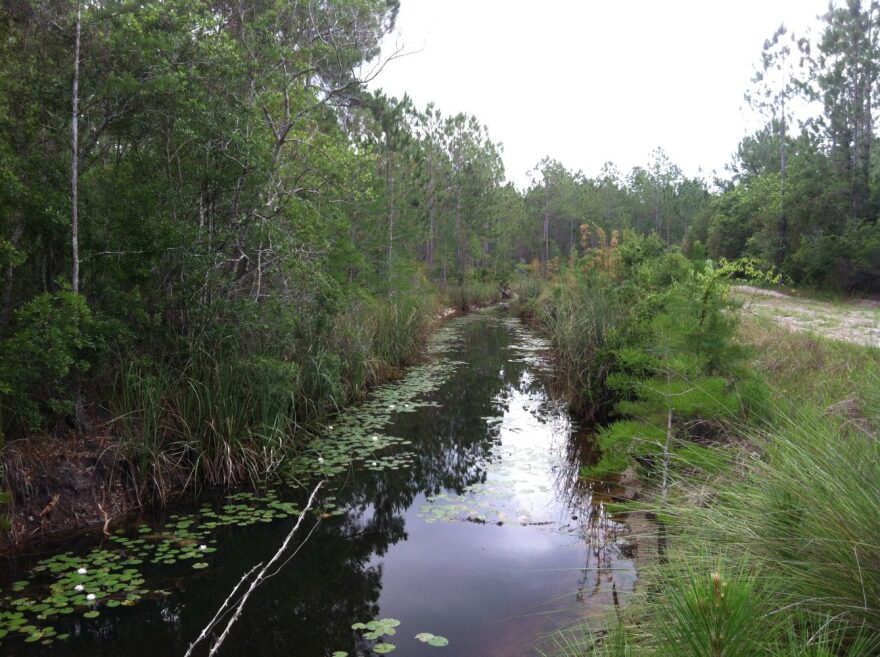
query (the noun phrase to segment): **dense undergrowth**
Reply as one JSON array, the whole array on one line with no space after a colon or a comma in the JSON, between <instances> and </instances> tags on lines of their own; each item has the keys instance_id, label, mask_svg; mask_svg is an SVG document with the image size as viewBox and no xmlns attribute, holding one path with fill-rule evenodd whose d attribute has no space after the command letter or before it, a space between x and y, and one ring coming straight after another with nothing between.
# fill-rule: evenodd
<instances>
[{"instance_id":1,"label":"dense undergrowth","mask_svg":"<svg viewBox=\"0 0 880 657\"><path fill-rule=\"evenodd\" d=\"M417 359L428 331L442 309L451 306L466 309L498 300L499 284L494 281L477 281L443 291L423 279L400 281L397 293L391 298L359 295L322 322L298 323L282 308L272 309L270 318L248 304L240 307L242 323L215 324L200 334L174 339L174 348L159 357L120 346L102 345L103 360L88 364L93 376L78 392L88 403L89 430L111 433L122 441L124 457L132 464L136 481L143 491L163 497L186 486L256 484L269 480L289 455L304 447L318 424L345 405L360 400L373 385L398 375L401 367ZM18 409L31 409L34 424L52 411L39 403L48 393L23 381L14 389ZM9 341L19 359L34 359L47 339L56 339L57 325L47 323L44 335L27 334L29 341ZM69 371L50 363L59 373L53 392L60 395L70 392ZM28 425L20 410L9 419L8 429ZM74 360L68 342L50 354L57 359L59 352ZM58 406L63 409L73 402L63 399Z\"/></svg>"},{"instance_id":2,"label":"dense undergrowth","mask_svg":"<svg viewBox=\"0 0 880 657\"><path fill-rule=\"evenodd\" d=\"M370 386L395 375L399 367L412 361L417 355L427 329L440 306L438 296L426 289L424 294L408 296L394 301L363 299L352 303L346 311L335 316L327 330L299 336L280 348L256 353L221 337L210 345L187 349L182 361L129 361L121 363L110 394L111 426L126 438L130 457L143 475L156 484L182 471L192 481L226 485L267 480L291 452L302 447L319 421L346 404L361 398Z\"/></svg>"},{"instance_id":3,"label":"dense undergrowth","mask_svg":"<svg viewBox=\"0 0 880 657\"><path fill-rule=\"evenodd\" d=\"M597 432L602 459L583 470L584 477L603 480L629 469L642 481L642 500L613 506L614 513L646 513L656 520L656 533L637 537L642 544L657 543L658 559L640 561L640 586L633 599L608 627L579 627L556 636L557 654L622 656L875 655L880 649L880 526L876 513L880 490L880 351L793 333L750 318L740 321L726 290L731 277L762 276L751 263L694 263L648 239L627 236L621 244L593 250L565 267L544 290L523 303L554 342L566 390L581 408L604 407L611 419Z\"/></svg>"}]
</instances>

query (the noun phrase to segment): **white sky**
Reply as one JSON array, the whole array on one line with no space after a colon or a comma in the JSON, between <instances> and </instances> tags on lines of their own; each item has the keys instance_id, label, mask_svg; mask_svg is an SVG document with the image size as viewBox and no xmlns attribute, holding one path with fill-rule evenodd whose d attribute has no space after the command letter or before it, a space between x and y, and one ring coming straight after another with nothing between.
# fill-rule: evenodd
<instances>
[{"instance_id":1,"label":"white sky","mask_svg":"<svg viewBox=\"0 0 880 657\"><path fill-rule=\"evenodd\" d=\"M646 165L651 151L659 145L687 175L722 173L743 134L757 126L743 99L765 41L782 22L798 33L819 28L817 16L827 11L827 0L500 0L402 0L396 35L390 38L388 48L397 41L414 54L391 62L371 86L400 97L407 91L420 108L432 101L447 115L463 111L487 124L493 140L503 142L507 177L521 187L528 182L527 173L545 154L593 177L609 159L625 174L635 165Z\"/></svg>"}]
</instances>

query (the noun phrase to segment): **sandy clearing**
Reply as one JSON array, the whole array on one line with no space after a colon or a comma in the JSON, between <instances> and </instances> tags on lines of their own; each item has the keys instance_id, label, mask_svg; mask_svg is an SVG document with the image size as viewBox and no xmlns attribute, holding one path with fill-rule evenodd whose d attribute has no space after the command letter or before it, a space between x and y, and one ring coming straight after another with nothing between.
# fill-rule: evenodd
<instances>
[{"instance_id":1,"label":"sandy clearing","mask_svg":"<svg viewBox=\"0 0 880 657\"><path fill-rule=\"evenodd\" d=\"M880 347L880 306L875 302L833 303L797 298L775 291L747 286L733 286L733 294L743 302L743 311L759 317L768 318L791 330L811 332L833 339L860 344Z\"/></svg>"}]
</instances>

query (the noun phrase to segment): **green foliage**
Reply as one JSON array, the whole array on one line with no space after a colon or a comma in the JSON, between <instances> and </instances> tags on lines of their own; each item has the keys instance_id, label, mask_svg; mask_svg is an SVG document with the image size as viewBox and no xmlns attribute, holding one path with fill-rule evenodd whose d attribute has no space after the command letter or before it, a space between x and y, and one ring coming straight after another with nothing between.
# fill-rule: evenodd
<instances>
[{"instance_id":1,"label":"green foliage","mask_svg":"<svg viewBox=\"0 0 880 657\"><path fill-rule=\"evenodd\" d=\"M288 335L286 340L262 345L259 354L251 343L229 345L215 335L210 343L186 343L181 346L188 357L178 363L159 363L144 359L123 365L124 375L118 378L113 407L118 424L128 438L129 456L150 480L162 481L169 458L199 473L199 479L218 484L264 480L272 474L291 451L304 447L298 434L347 402L362 396L368 387L414 356L436 305L430 296L407 296L399 303L369 299L353 304L348 313L337 315L332 332L307 336Z\"/></svg>"},{"instance_id":2,"label":"green foliage","mask_svg":"<svg viewBox=\"0 0 880 657\"><path fill-rule=\"evenodd\" d=\"M501 294L501 284L494 281L483 281L470 279L459 285L447 288L446 293L447 302L449 306L465 312L476 307L484 307L500 300Z\"/></svg>"},{"instance_id":3,"label":"green foliage","mask_svg":"<svg viewBox=\"0 0 880 657\"><path fill-rule=\"evenodd\" d=\"M757 417L749 414L750 425L735 424L739 440L725 447L676 440L672 460L678 473L673 494L661 504L647 504L664 519L665 559L642 566L641 575L648 584L608 635L607 640L585 642L576 654L564 646L561 654L625 655L720 654L812 655L826 657L875 655L880 645L880 617L873 601L880 595L876 563L880 538L874 511L880 477L876 420L877 358L875 350L788 332L779 328L765 329L752 320L743 326L740 337L757 347L752 358L755 372L735 385L745 408L761 410ZM649 430L635 423L616 423L600 431L600 442L629 456L637 452L625 435L646 435ZM844 398L843 412L831 404Z\"/></svg>"},{"instance_id":4,"label":"green foliage","mask_svg":"<svg viewBox=\"0 0 880 657\"><path fill-rule=\"evenodd\" d=\"M656 621L663 640L664 650L669 654L691 657L750 657L760 652L762 626L766 626L763 603L756 574L742 571L730 575L719 569L707 572L688 566L666 570L662 586L661 616Z\"/></svg>"},{"instance_id":5,"label":"green foliage","mask_svg":"<svg viewBox=\"0 0 880 657\"><path fill-rule=\"evenodd\" d=\"M583 469L586 476L603 478L626 469L632 459L656 466L652 455L664 454L663 469L668 468L668 450L681 447L694 459L693 467L703 470L717 470L717 464L696 448L688 450L688 426L693 420L718 424L736 419L744 407L735 381L744 374L742 349L732 340L736 325L733 303L728 299L728 277L754 269L754 264L744 262L715 264L710 261L691 262L674 250L665 251L656 239L627 234L616 253L617 260L609 271L598 271L590 266L584 271L572 270L545 298L542 319L566 368L569 388L583 406L614 400L614 412L627 418L600 429L597 438L602 454L599 462ZM751 390L750 404L759 405L758 389Z\"/></svg>"},{"instance_id":6,"label":"green foliage","mask_svg":"<svg viewBox=\"0 0 880 657\"><path fill-rule=\"evenodd\" d=\"M793 259L793 263L798 269L805 284L816 286L825 285L837 290L848 292L860 290L875 290L880 284L880 224L853 219L847 222L841 234L828 234L805 238Z\"/></svg>"},{"instance_id":7,"label":"green foliage","mask_svg":"<svg viewBox=\"0 0 880 657\"><path fill-rule=\"evenodd\" d=\"M558 373L567 389L571 391L573 406L583 412L602 412L607 396L605 381L614 366L616 349L626 329L631 308L626 305L626 293L615 286L613 279L601 273L593 272L582 275L578 272L572 272L558 284L548 288L537 301L536 318L550 337L558 357Z\"/></svg>"},{"instance_id":8,"label":"green foliage","mask_svg":"<svg viewBox=\"0 0 880 657\"><path fill-rule=\"evenodd\" d=\"M583 476L594 478L605 478L621 472L627 468L634 458L644 457L661 453L666 436L665 428L633 420L620 420L600 428L596 437L597 443L601 450L601 456L599 461L582 469Z\"/></svg>"},{"instance_id":9,"label":"green foliage","mask_svg":"<svg viewBox=\"0 0 880 657\"><path fill-rule=\"evenodd\" d=\"M736 395L727 392L728 382L720 377L708 377L695 380L664 378L641 379L631 382L628 387L637 399L620 401L615 408L624 415L648 419L671 412L677 417L685 419L699 418L715 420L734 417L739 409L739 401Z\"/></svg>"},{"instance_id":10,"label":"green foliage","mask_svg":"<svg viewBox=\"0 0 880 657\"><path fill-rule=\"evenodd\" d=\"M72 411L75 400L74 385L90 371L91 364L105 349L107 337L104 326L97 322L85 299L67 290L39 295L16 311L13 333L0 344L0 436L16 425L34 429L40 428L46 419L57 419Z\"/></svg>"}]
</instances>

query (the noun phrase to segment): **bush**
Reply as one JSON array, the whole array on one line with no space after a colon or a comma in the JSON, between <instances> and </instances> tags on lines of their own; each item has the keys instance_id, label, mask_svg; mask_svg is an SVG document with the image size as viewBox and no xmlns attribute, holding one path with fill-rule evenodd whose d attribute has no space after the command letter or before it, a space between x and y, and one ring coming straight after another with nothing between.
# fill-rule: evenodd
<instances>
[{"instance_id":1,"label":"bush","mask_svg":"<svg viewBox=\"0 0 880 657\"><path fill-rule=\"evenodd\" d=\"M871 293L880 288L880 224L867 222L860 220L850 220L841 234L826 234L804 238L793 259L805 282L818 287L829 287L838 291L851 292L859 291Z\"/></svg>"},{"instance_id":2,"label":"bush","mask_svg":"<svg viewBox=\"0 0 880 657\"><path fill-rule=\"evenodd\" d=\"M37 430L75 411L77 388L81 379L91 368L106 346L105 328L95 318L84 297L67 290L41 294L17 310L12 335L0 343L0 439L15 425L27 430Z\"/></svg>"}]
</instances>

